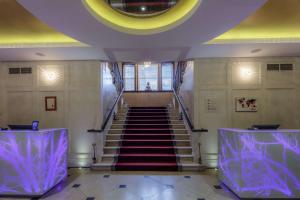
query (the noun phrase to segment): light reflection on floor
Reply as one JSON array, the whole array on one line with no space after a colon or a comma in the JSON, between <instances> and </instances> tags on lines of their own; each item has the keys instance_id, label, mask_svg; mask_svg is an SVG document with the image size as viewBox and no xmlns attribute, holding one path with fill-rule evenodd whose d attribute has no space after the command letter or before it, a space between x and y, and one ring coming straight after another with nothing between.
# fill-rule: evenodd
<instances>
[{"instance_id":1,"label":"light reflection on floor","mask_svg":"<svg viewBox=\"0 0 300 200\"><path fill-rule=\"evenodd\" d=\"M175 173L155 172L133 172L99 172L91 171L88 169L71 169L67 180L59 185L40 199L49 200L204 200L233 200L237 199L228 191L223 189L215 189L213 185L219 185L215 170L208 170L204 172L198 173L179 172ZM78 187L72 187L76 184L81 185ZM13 199L11 198L0 198L3 199Z\"/></svg>"}]
</instances>

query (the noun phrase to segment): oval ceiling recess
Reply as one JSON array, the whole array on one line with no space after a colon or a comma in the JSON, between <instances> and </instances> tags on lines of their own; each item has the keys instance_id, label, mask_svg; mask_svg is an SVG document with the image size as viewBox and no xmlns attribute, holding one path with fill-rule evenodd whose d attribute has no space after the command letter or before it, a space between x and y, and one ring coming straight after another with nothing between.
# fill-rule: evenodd
<instances>
[{"instance_id":1,"label":"oval ceiling recess","mask_svg":"<svg viewBox=\"0 0 300 200\"><path fill-rule=\"evenodd\" d=\"M101 22L114 29L123 32L132 34L143 35L158 33L168 30L177 26L182 23L192 15L199 6L202 0L170 0L165 3L167 1L153 1L150 3L144 0L139 1L135 1L135 4L120 3L116 0L115 4L109 3L105 0L83 0L83 2L86 7L93 16Z\"/></svg>"}]
</instances>

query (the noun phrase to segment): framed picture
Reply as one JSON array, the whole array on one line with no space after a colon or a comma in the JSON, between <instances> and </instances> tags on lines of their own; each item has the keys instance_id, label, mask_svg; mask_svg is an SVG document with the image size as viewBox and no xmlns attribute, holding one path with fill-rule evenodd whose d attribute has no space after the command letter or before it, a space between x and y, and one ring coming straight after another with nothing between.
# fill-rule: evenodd
<instances>
[{"instance_id":1,"label":"framed picture","mask_svg":"<svg viewBox=\"0 0 300 200\"><path fill-rule=\"evenodd\" d=\"M48 111L56 111L57 109L57 100L56 96L47 96L49 97L45 97L45 110Z\"/></svg>"},{"instance_id":2,"label":"framed picture","mask_svg":"<svg viewBox=\"0 0 300 200\"><path fill-rule=\"evenodd\" d=\"M241 97L237 97L236 100L236 112L257 112L257 99L255 98Z\"/></svg>"}]
</instances>

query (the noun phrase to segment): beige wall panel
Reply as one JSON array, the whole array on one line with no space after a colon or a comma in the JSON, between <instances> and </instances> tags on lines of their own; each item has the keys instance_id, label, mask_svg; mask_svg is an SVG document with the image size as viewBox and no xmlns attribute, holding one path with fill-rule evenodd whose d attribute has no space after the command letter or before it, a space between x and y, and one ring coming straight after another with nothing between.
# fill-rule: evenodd
<instances>
[{"instance_id":1,"label":"beige wall panel","mask_svg":"<svg viewBox=\"0 0 300 200\"><path fill-rule=\"evenodd\" d=\"M86 86L91 87L95 87L99 84L100 70L99 72L100 67L100 63L98 62L82 62L78 61L80 62L74 62L70 64L69 71L70 79L69 77L70 82L70 86L75 87L81 87Z\"/></svg>"},{"instance_id":2,"label":"beige wall panel","mask_svg":"<svg viewBox=\"0 0 300 200\"><path fill-rule=\"evenodd\" d=\"M262 117L264 101L262 97L261 92L260 90L233 90L232 93L231 105L233 105L232 108L232 127L237 128L248 128L255 124L261 124L262 122ZM236 112L236 98L239 97L244 97L253 98L257 99L258 112Z\"/></svg>"},{"instance_id":3,"label":"beige wall panel","mask_svg":"<svg viewBox=\"0 0 300 200\"><path fill-rule=\"evenodd\" d=\"M207 133L203 133L200 141L201 145L201 149L203 160L207 166L216 166L216 160L210 160L212 156L209 154L217 153L218 146L217 133L218 128L223 127L227 127L227 92L224 90L200 90L200 94L201 94L199 103L200 103L199 109L200 117L200 127L206 128L210 131ZM212 112L207 109L207 99L213 99L216 104L216 110Z\"/></svg>"},{"instance_id":4,"label":"beige wall panel","mask_svg":"<svg viewBox=\"0 0 300 200\"><path fill-rule=\"evenodd\" d=\"M34 119L34 115L33 96L33 92L20 91L16 92L12 91L7 93L7 106L8 120L8 124L31 124Z\"/></svg>"},{"instance_id":5,"label":"beige wall panel","mask_svg":"<svg viewBox=\"0 0 300 200\"><path fill-rule=\"evenodd\" d=\"M69 117L68 121L69 131L71 135L71 142L70 140L71 147L71 151L75 153L90 153L92 149L92 143L94 143L92 134L87 132L88 128L89 129L95 128L95 124L98 124L97 120L101 120L99 118L100 107L99 109L99 95L94 91L82 91L76 90L78 91L70 91L69 96L70 100L69 105L69 114L68 112Z\"/></svg>"},{"instance_id":6,"label":"beige wall panel","mask_svg":"<svg viewBox=\"0 0 300 200\"><path fill-rule=\"evenodd\" d=\"M294 79L294 82L298 88L300 85L300 63L294 63L294 77L293 75Z\"/></svg>"},{"instance_id":7,"label":"beige wall panel","mask_svg":"<svg viewBox=\"0 0 300 200\"><path fill-rule=\"evenodd\" d=\"M295 99L294 106L295 104L294 108L295 106L294 112L295 114L294 119L296 127L296 128L300 128L300 114L299 110L300 104L300 88L298 88L294 90Z\"/></svg>"},{"instance_id":8,"label":"beige wall panel","mask_svg":"<svg viewBox=\"0 0 300 200\"><path fill-rule=\"evenodd\" d=\"M197 67L200 67L200 72L198 76L199 80L199 82L202 86L205 85L223 85L227 84L227 64L224 62L217 62L203 61L205 62L201 62L197 63Z\"/></svg>"},{"instance_id":9,"label":"beige wall panel","mask_svg":"<svg viewBox=\"0 0 300 200\"><path fill-rule=\"evenodd\" d=\"M39 92L39 106L38 110L40 123L40 127L43 128L51 128L56 127L61 128L65 127L64 118L65 111L64 98L64 93L62 92ZM46 111L45 108L45 97L47 97L48 96L55 96L57 99L57 110L55 111Z\"/></svg>"},{"instance_id":10,"label":"beige wall panel","mask_svg":"<svg viewBox=\"0 0 300 200\"><path fill-rule=\"evenodd\" d=\"M124 95L124 101L130 106L136 106L138 107L143 106L166 106L172 102L173 94L172 92L125 92Z\"/></svg>"},{"instance_id":11,"label":"beige wall panel","mask_svg":"<svg viewBox=\"0 0 300 200\"><path fill-rule=\"evenodd\" d=\"M291 89L270 89L265 91L266 99L265 105L266 107L265 123L274 124L280 124L282 129L283 128L296 128L297 123L298 119L295 118L295 112L298 112L299 108L299 106L294 104L295 100L294 95L295 90Z\"/></svg>"}]
</instances>

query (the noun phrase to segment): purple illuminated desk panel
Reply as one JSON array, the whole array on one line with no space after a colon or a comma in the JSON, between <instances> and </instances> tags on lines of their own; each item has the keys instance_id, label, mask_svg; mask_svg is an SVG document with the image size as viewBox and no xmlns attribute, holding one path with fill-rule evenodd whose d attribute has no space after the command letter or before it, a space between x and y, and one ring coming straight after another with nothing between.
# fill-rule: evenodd
<instances>
[{"instance_id":1,"label":"purple illuminated desk panel","mask_svg":"<svg viewBox=\"0 0 300 200\"><path fill-rule=\"evenodd\" d=\"M219 129L219 156L218 160L219 174L219 179L233 191L237 195L241 198L300 198L300 130L259 130L223 129Z\"/></svg>"},{"instance_id":2,"label":"purple illuminated desk panel","mask_svg":"<svg viewBox=\"0 0 300 200\"><path fill-rule=\"evenodd\" d=\"M40 196L44 194L56 185L67 176L67 163L68 141L68 133L67 129L43 129L45 130L33 131L0 131L0 195L3 196L9 195L16 196Z\"/></svg>"}]
</instances>

